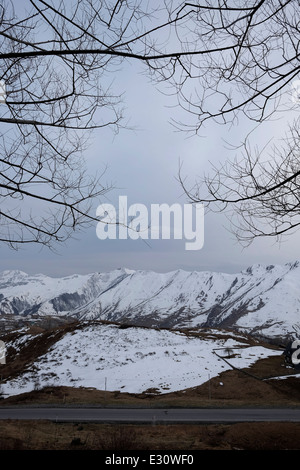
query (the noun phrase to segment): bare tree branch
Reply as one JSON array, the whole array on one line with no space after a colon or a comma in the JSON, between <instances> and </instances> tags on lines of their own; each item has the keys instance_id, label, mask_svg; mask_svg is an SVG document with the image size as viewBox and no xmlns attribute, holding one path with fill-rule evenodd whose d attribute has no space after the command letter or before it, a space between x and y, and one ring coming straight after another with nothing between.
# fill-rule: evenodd
<instances>
[{"instance_id":1,"label":"bare tree branch","mask_svg":"<svg viewBox=\"0 0 300 470\"><path fill-rule=\"evenodd\" d=\"M25 0L16 12L13 1L4 0L0 8L0 79L6 83L7 99L0 107L1 143L0 166L0 196L7 207L6 211L1 203L1 239L13 244L15 227L23 230L16 243L31 239L50 245L50 240L63 238L64 226L68 234L93 216L79 207L84 203L89 203L104 191L99 180L87 181L83 165L83 154L92 130L108 127L117 132L123 126L122 91L114 92L108 79L127 61L139 61L154 82L159 84L162 91L176 97L178 105L187 113L182 121L173 119L174 128L199 134L207 123L236 124L241 116L259 125L284 108L281 103L300 70L300 39L299 0L284 0L278 3L267 0L238 1L210 0L187 2L172 0L147 2L143 0L78 0L73 3L53 0ZM298 196L299 167L297 161L299 140L296 123L292 126L281 154L275 146L276 164L271 159L266 165L264 152L253 154L246 139L243 154L234 162L212 169L212 174L186 193L192 201L204 201L210 206L216 203L218 210L233 209L238 235L247 233L247 237L277 235L298 227L297 215L299 211ZM47 210L53 207L60 209L57 214L42 218L28 213L28 201L35 199L48 203ZM47 221L50 235L46 241ZM267 229L260 228L267 221ZM181 175L178 180L184 186Z\"/></svg>"}]
</instances>

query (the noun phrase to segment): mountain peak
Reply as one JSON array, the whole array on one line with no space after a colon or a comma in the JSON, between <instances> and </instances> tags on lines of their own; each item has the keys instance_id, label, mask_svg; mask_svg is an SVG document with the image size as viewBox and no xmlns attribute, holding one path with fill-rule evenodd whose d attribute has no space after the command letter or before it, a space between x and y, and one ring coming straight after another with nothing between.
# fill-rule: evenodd
<instances>
[{"instance_id":1,"label":"mountain peak","mask_svg":"<svg viewBox=\"0 0 300 470\"><path fill-rule=\"evenodd\" d=\"M300 265L297 261L283 265L266 265L256 264L237 274L233 274L204 271L185 271L181 269L165 273L141 270L136 271L125 267L108 272L53 278L42 275L29 275L21 271L5 271L1 274L0 291L0 314L70 316L80 319L97 319L129 323L140 326L162 327L166 328L225 327L273 338L277 337L284 338L293 335L300 316L300 294L299 290L300 272L296 268Z\"/></svg>"}]
</instances>

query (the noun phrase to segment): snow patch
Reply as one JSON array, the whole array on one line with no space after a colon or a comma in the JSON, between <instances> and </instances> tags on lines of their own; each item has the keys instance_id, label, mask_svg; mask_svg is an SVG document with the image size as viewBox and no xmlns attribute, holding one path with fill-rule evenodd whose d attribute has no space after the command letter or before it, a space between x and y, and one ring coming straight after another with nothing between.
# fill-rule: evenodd
<instances>
[{"instance_id":1,"label":"snow patch","mask_svg":"<svg viewBox=\"0 0 300 470\"><path fill-rule=\"evenodd\" d=\"M225 337L217 339L213 334L203 337L187 336L180 332L131 327L123 329L116 325L99 324L86 326L66 335L54 344L50 350L33 364L28 371L2 385L4 395L14 395L34 390L37 386L42 387L46 385L83 387L90 387L101 390L141 393L154 388L161 394L198 386L225 371L231 369L230 365L241 368L249 366L259 359L279 354L279 351L258 346L245 347L245 343L236 338Z\"/></svg>"}]
</instances>

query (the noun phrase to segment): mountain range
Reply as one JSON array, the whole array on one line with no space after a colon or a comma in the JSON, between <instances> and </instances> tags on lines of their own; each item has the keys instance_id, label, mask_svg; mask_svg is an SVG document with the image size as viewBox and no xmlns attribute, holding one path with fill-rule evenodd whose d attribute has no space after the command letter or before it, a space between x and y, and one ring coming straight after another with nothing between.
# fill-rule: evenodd
<instances>
[{"instance_id":1,"label":"mountain range","mask_svg":"<svg viewBox=\"0 0 300 470\"><path fill-rule=\"evenodd\" d=\"M285 340L296 337L300 326L300 262L296 262L280 265L254 265L236 274L201 271L191 271L178 270L165 273L121 268L109 272L75 275L59 278L50 277L43 274L30 275L21 271L3 271L0 275L0 315L35 316L68 316L83 320L99 319L139 326L145 326L161 328L227 328L274 340Z\"/></svg>"}]
</instances>

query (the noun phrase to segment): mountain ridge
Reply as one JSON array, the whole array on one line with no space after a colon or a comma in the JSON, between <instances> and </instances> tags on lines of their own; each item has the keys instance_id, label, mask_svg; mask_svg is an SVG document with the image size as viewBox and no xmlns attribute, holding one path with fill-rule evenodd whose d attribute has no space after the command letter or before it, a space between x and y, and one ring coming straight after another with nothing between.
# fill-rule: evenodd
<instances>
[{"instance_id":1,"label":"mountain ridge","mask_svg":"<svg viewBox=\"0 0 300 470\"><path fill-rule=\"evenodd\" d=\"M6 270L0 273L0 315L37 316L73 316L80 320L91 319L99 319L150 327L168 328L226 327L244 331L259 336L280 340L293 338L299 329L300 309L300 265L299 260L281 265L269 265L255 264L235 274L209 271L187 271L180 269L162 273L124 268L120 268L109 272L96 272L89 274L75 274L59 278L50 277L43 274L30 275L20 270Z\"/></svg>"}]
</instances>

